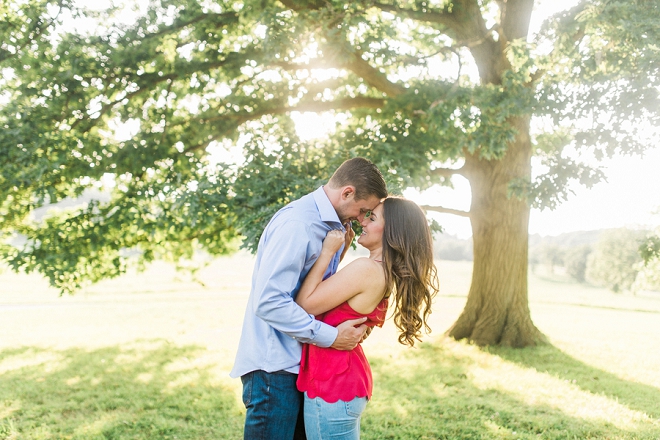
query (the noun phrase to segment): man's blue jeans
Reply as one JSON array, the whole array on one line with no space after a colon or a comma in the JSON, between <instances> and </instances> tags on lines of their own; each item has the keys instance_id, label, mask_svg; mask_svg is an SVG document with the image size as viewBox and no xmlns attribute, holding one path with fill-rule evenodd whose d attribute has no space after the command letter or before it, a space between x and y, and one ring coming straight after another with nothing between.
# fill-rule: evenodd
<instances>
[{"instance_id":1,"label":"man's blue jeans","mask_svg":"<svg viewBox=\"0 0 660 440\"><path fill-rule=\"evenodd\" d=\"M305 440L303 414L303 394L296 389L297 374L281 371L270 373L259 370L248 373L240 378L243 384L243 402L247 410L244 432L244 440Z\"/></svg>"}]
</instances>

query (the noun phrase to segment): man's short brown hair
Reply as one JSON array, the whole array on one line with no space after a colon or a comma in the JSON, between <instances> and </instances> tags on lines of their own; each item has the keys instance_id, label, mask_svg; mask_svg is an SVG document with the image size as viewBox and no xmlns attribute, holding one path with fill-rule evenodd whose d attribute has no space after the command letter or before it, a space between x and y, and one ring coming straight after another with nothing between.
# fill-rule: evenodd
<instances>
[{"instance_id":1,"label":"man's short brown hair","mask_svg":"<svg viewBox=\"0 0 660 440\"><path fill-rule=\"evenodd\" d=\"M383 199L388 196L386 185L381 172L372 162L367 159L361 157L357 157L345 161L335 172L328 182L328 185L333 188L339 188L350 185L355 187L355 196L356 200L363 200L373 196Z\"/></svg>"}]
</instances>

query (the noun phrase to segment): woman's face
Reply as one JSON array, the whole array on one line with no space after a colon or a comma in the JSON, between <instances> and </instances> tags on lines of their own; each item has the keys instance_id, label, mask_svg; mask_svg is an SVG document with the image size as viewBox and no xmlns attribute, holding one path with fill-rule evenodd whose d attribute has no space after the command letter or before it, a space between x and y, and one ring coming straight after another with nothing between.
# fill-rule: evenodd
<instances>
[{"instance_id":1,"label":"woman's face","mask_svg":"<svg viewBox=\"0 0 660 440\"><path fill-rule=\"evenodd\" d=\"M382 236L384 228L383 207L382 202L361 221L362 233L358 239L359 244L368 249L373 249L382 246Z\"/></svg>"}]
</instances>

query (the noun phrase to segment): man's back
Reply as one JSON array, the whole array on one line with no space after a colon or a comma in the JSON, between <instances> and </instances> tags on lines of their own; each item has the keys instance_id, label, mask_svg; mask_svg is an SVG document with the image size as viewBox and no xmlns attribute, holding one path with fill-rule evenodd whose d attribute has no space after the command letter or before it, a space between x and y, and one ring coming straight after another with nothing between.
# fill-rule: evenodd
<instances>
[{"instance_id":1,"label":"man's back","mask_svg":"<svg viewBox=\"0 0 660 440\"><path fill-rule=\"evenodd\" d=\"M329 230L342 227L335 211L321 188L313 193L308 194L284 207L274 215L262 234L260 241L252 279L252 286L247 306L236 361L230 376L237 377L254 370L273 371L283 370L298 373L302 342L313 342L325 347L331 345L337 332L316 321L293 301L303 279L320 253L323 238ZM337 258L327 271L333 274L339 262Z\"/></svg>"}]
</instances>

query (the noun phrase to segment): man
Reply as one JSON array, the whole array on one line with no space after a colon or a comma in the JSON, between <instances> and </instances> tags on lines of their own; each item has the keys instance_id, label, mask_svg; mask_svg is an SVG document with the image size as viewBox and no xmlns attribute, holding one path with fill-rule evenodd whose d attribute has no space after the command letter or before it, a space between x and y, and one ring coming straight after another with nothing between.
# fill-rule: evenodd
<instances>
[{"instance_id":1,"label":"man","mask_svg":"<svg viewBox=\"0 0 660 440\"><path fill-rule=\"evenodd\" d=\"M230 375L241 378L243 385L243 400L247 410L244 434L245 440L288 440L305 437L302 421L302 394L295 388L303 342L343 350L352 350L362 338L366 329L363 319L347 321L335 328L316 320L295 303L295 297L305 276L317 259L327 232L333 229L343 230L354 220L362 221L367 212L374 209L387 194L386 186L381 173L374 164L363 158L354 158L344 162L335 172L326 185L289 204L277 212L266 227L260 239L252 280L252 285L235 363ZM341 249L335 256L326 273L325 278L336 272L340 257Z\"/></svg>"}]
</instances>

